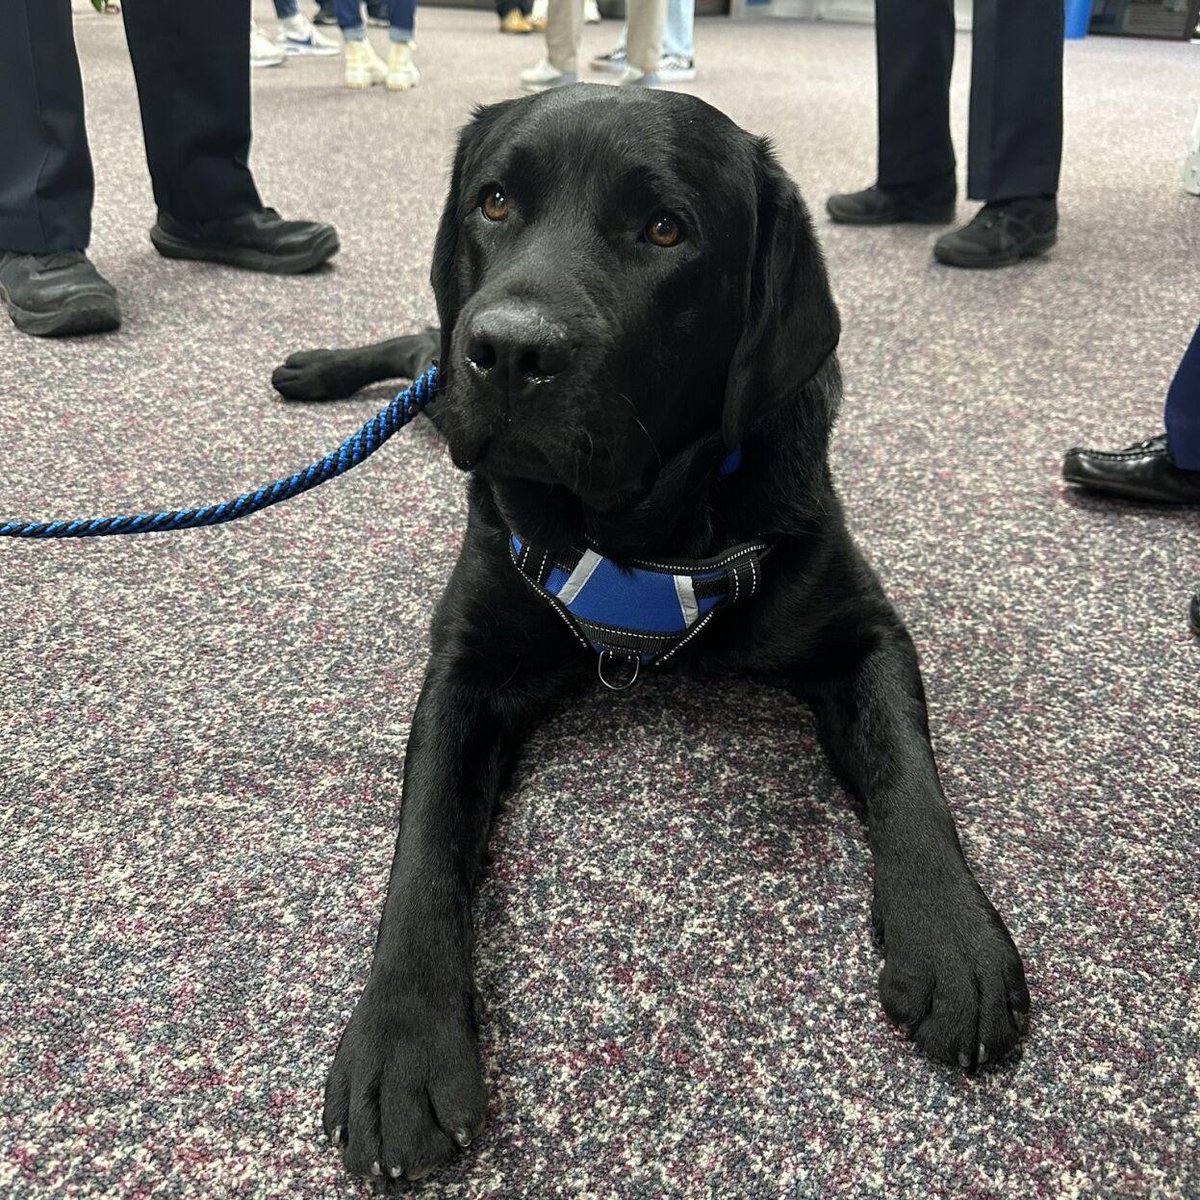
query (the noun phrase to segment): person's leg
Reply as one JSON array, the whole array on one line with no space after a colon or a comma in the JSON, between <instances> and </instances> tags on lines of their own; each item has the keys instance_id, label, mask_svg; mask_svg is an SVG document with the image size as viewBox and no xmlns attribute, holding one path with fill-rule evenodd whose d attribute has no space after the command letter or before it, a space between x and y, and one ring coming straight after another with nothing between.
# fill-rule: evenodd
<instances>
[{"instance_id":1,"label":"person's leg","mask_svg":"<svg viewBox=\"0 0 1200 1200\"><path fill-rule=\"evenodd\" d=\"M84 121L84 103L69 0L0 0L0 195L0 301L19 330L35 336L61 336L112 330L121 323L116 291L97 271L84 252L90 239L93 177Z\"/></svg>"},{"instance_id":2,"label":"person's leg","mask_svg":"<svg viewBox=\"0 0 1200 1200\"><path fill-rule=\"evenodd\" d=\"M693 39L695 0L668 0L662 38L662 51L665 56L678 57L690 60L694 57Z\"/></svg>"},{"instance_id":3,"label":"person's leg","mask_svg":"<svg viewBox=\"0 0 1200 1200\"><path fill-rule=\"evenodd\" d=\"M1198 326L1177 368L1167 393L1164 409L1164 432L1120 449L1108 450L1074 446L1065 453L1061 475L1068 482L1093 491L1135 501L1200 506L1200 330Z\"/></svg>"},{"instance_id":4,"label":"person's leg","mask_svg":"<svg viewBox=\"0 0 1200 1200\"><path fill-rule=\"evenodd\" d=\"M221 220L259 211L263 208L248 163L251 134L249 68L250 0L228 0L216 5L162 3L158 0L127 0L124 9L126 32L138 90L147 155L156 203L161 211L183 221Z\"/></svg>"},{"instance_id":5,"label":"person's leg","mask_svg":"<svg viewBox=\"0 0 1200 1200\"><path fill-rule=\"evenodd\" d=\"M968 196L987 202L968 224L941 237L934 246L934 258L948 265L971 268L1005 267L1048 251L1056 243L1058 218L1056 198L1062 141L1063 0L975 0L968 162Z\"/></svg>"},{"instance_id":6,"label":"person's leg","mask_svg":"<svg viewBox=\"0 0 1200 1200\"><path fill-rule=\"evenodd\" d=\"M991 202L1020 197L1053 196L1058 190L1062 145L1063 103L1062 78L1064 11L1062 0L974 0L967 189L968 197Z\"/></svg>"},{"instance_id":7,"label":"person's leg","mask_svg":"<svg viewBox=\"0 0 1200 1200\"><path fill-rule=\"evenodd\" d=\"M402 43L406 44L413 41L415 29L415 18L417 5L416 0L389 0L389 38L394 43Z\"/></svg>"},{"instance_id":8,"label":"person's leg","mask_svg":"<svg viewBox=\"0 0 1200 1200\"><path fill-rule=\"evenodd\" d=\"M361 41L366 39L366 29L360 0L334 0L334 10L341 33L347 42L354 41Z\"/></svg>"},{"instance_id":9,"label":"person's leg","mask_svg":"<svg viewBox=\"0 0 1200 1200\"><path fill-rule=\"evenodd\" d=\"M545 35L548 61L557 71L572 75L576 74L578 53L582 32L582 0L550 0Z\"/></svg>"},{"instance_id":10,"label":"person's leg","mask_svg":"<svg viewBox=\"0 0 1200 1200\"><path fill-rule=\"evenodd\" d=\"M127 37L137 85L150 172L159 214L149 237L163 257L214 262L274 273L301 273L322 264L338 251L340 241L334 228L318 222L287 220L263 207L247 162L251 136L249 70L250 0L228 0L216 6L168 3L157 0L127 0L124 11Z\"/></svg>"},{"instance_id":11,"label":"person's leg","mask_svg":"<svg viewBox=\"0 0 1200 1200\"><path fill-rule=\"evenodd\" d=\"M630 67L650 75L657 71L662 52L662 36L666 10L667 0L627 0L627 58Z\"/></svg>"},{"instance_id":12,"label":"person's leg","mask_svg":"<svg viewBox=\"0 0 1200 1200\"><path fill-rule=\"evenodd\" d=\"M885 189L942 178L956 169L949 124L949 89L954 50L954 20L952 0L876 0L876 42L878 85L878 187Z\"/></svg>"},{"instance_id":13,"label":"person's leg","mask_svg":"<svg viewBox=\"0 0 1200 1200\"><path fill-rule=\"evenodd\" d=\"M69 0L0 0L0 153L0 249L40 255L66 249L84 250L89 243L94 185L84 120L84 101Z\"/></svg>"},{"instance_id":14,"label":"person's leg","mask_svg":"<svg viewBox=\"0 0 1200 1200\"><path fill-rule=\"evenodd\" d=\"M1198 327L1178 366L1167 394L1164 413L1168 449L1176 467L1188 471L1200 471L1200 327Z\"/></svg>"},{"instance_id":15,"label":"person's leg","mask_svg":"<svg viewBox=\"0 0 1200 1200\"><path fill-rule=\"evenodd\" d=\"M297 15L299 10L298 5L298 0L273 0L275 10L277 18L282 21L288 19Z\"/></svg>"},{"instance_id":16,"label":"person's leg","mask_svg":"<svg viewBox=\"0 0 1200 1200\"><path fill-rule=\"evenodd\" d=\"M385 83L387 88L394 91L407 90L417 85L421 78L412 55L415 23L416 0L388 0L390 48L387 65L388 71Z\"/></svg>"},{"instance_id":17,"label":"person's leg","mask_svg":"<svg viewBox=\"0 0 1200 1200\"><path fill-rule=\"evenodd\" d=\"M953 0L875 0L876 26L878 141L876 183L860 191L829 195L825 209L835 222L869 226L905 222L944 224L954 219L956 192L955 158L949 127L949 88L954 50Z\"/></svg>"}]
</instances>

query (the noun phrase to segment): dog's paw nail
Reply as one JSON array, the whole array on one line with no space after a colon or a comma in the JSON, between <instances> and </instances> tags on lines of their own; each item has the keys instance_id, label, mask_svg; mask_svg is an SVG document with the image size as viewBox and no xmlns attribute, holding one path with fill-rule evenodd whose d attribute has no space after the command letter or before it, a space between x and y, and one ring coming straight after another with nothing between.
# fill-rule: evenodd
<instances>
[{"instance_id":1,"label":"dog's paw nail","mask_svg":"<svg viewBox=\"0 0 1200 1200\"><path fill-rule=\"evenodd\" d=\"M382 1170L379 1162L375 1160L372 1164L372 1175L377 1176L382 1176Z\"/></svg>"},{"instance_id":2,"label":"dog's paw nail","mask_svg":"<svg viewBox=\"0 0 1200 1200\"><path fill-rule=\"evenodd\" d=\"M468 1131L464 1128L458 1128L453 1135L455 1140L461 1148L465 1148L470 1145L472 1138Z\"/></svg>"},{"instance_id":3,"label":"dog's paw nail","mask_svg":"<svg viewBox=\"0 0 1200 1200\"><path fill-rule=\"evenodd\" d=\"M969 1069L971 1065L971 1060L969 1055L965 1052L960 1052L958 1058L959 1066L964 1069Z\"/></svg>"},{"instance_id":4,"label":"dog's paw nail","mask_svg":"<svg viewBox=\"0 0 1200 1200\"><path fill-rule=\"evenodd\" d=\"M982 1043L979 1043L977 1060L981 1064L987 1061L988 1057L988 1051L986 1046Z\"/></svg>"},{"instance_id":5,"label":"dog's paw nail","mask_svg":"<svg viewBox=\"0 0 1200 1200\"><path fill-rule=\"evenodd\" d=\"M391 1167L388 1173L393 1180L398 1179L402 1176L404 1170L400 1167Z\"/></svg>"},{"instance_id":6,"label":"dog's paw nail","mask_svg":"<svg viewBox=\"0 0 1200 1200\"><path fill-rule=\"evenodd\" d=\"M343 1130L340 1124L333 1129L329 1135L329 1141L334 1146L339 1146L341 1143Z\"/></svg>"}]
</instances>

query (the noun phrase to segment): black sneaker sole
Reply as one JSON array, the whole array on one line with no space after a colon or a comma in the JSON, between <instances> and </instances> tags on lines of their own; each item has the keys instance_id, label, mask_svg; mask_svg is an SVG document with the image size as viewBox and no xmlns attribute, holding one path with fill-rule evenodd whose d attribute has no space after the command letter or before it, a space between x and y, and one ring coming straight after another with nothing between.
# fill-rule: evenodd
<instances>
[{"instance_id":1,"label":"black sneaker sole","mask_svg":"<svg viewBox=\"0 0 1200 1200\"><path fill-rule=\"evenodd\" d=\"M879 213L857 213L847 210L836 210L827 203L826 210L831 220L837 223L856 225L880 225L904 223L931 224L948 224L954 220L956 209L955 201L942 205L927 205L908 210Z\"/></svg>"},{"instance_id":2,"label":"black sneaker sole","mask_svg":"<svg viewBox=\"0 0 1200 1200\"><path fill-rule=\"evenodd\" d=\"M1053 231L1047 234L1036 236L1022 247L1008 254L991 258L978 258L957 254L952 250L948 250L935 243L933 255L936 260L946 265L971 269L995 269L1015 265L1023 259L1043 255L1056 244L1057 234Z\"/></svg>"},{"instance_id":3,"label":"black sneaker sole","mask_svg":"<svg viewBox=\"0 0 1200 1200\"><path fill-rule=\"evenodd\" d=\"M86 293L72 297L51 313L23 309L12 301L6 289L0 284L0 302L3 302L15 326L24 333L34 336L49 337L71 336L112 331L120 327L120 313L116 298L105 293Z\"/></svg>"},{"instance_id":4,"label":"black sneaker sole","mask_svg":"<svg viewBox=\"0 0 1200 1200\"><path fill-rule=\"evenodd\" d=\"M336 231L331 228L316 237L309 247L287 255L271 254L251 247L232 245L206 245L185 240L166 233L157 224L150 229L150 239L161 256L174 259L210 262L263 272L281 274L300 274L314 269L332 258L340 250L340 242Z\"/></svg>"}]
</instances>

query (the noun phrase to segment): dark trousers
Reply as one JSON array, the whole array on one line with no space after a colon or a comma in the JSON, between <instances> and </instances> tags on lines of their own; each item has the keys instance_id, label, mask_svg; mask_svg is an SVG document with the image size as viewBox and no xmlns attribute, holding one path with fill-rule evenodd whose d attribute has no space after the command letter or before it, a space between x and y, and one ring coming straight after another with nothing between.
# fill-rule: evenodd
<instances>
[{"instance_id":1,"label":"dark trousers","mask_svg":"<svg viewBox=\"0 0 1200 1200\"><path fill-rule=\"evenodd\" d=\"M1170 454L1176 465L1182 469L1200 471L1200 327L1198 327L1177 369L1167 395L1164 418Z\"/></svg>"},{"instance_id":2,"label":"dark trousers","mask_svg":"<svg viewBox=\"0 0 1200 1200\"><path fill-rule=\"evenodd\" d=\"M1057 192L1062 144L1062 72L1064 0L974 0L968 147L967 195L985 201ZM956 162L949 128L949 88L954 49L953 0L876 0L876 44L878 71L879 187L919 182L954 171Z\"/></svg>"},{"instance_id":3,"label":"dark trousers","mask_svg":"<svg viewBox=\"0 0 1200 1200\"><path fill-rule=\"evenodd\" d=\"M236 216L262 208L247 162L250 140L249 44L250 0L224 0L211 4L174 0L123 0L123 15L138 91L148 161L157 208L183 220L205 220ZM94 181L84 119L84 101L69 0L0 0L0 243L0 248L30 253L86 248L90 236ZM124 120L124 114L108 113L107 121Z\"/></svg>"},{"instance_id":4,"label":"dark trousers","mask_svg":"<svg viewBox=\"0 0 1200 1200\"><path fill-rule=\"evenodd\" d=\"M391 28L411 33L415 31L415 19L417 0L387 0L388 19ZM334 10L340 29L363 27L364 19L361 0L334 0Z\"/></svg>"}]
</instances>

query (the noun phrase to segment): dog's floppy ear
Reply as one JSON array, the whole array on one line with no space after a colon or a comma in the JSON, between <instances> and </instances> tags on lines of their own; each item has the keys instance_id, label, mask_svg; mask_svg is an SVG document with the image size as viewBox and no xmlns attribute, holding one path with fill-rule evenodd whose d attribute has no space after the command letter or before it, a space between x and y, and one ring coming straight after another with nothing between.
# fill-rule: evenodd
<instances>
[{"instance_id":1,"label":"dog's floppy ear","mask_svg":"<svg viewBox=\"0 0 1200 1200\"><path fill-rule=\"evenodd\" d=\"M757 141L758 198L755 245L749 275L743 331L732 358L726 389L722 426L724 442L730 447L738 445L749 426L793 395L816 373L835 350L840 336L840 319L832 297L824 262L812 230L810 216L793 181L777 163L765 138Z\"/></svg>"},{"instance_id":2,"label":"dog's floppy ear","mask_svg":"<svg viewBox=\"0 0 1200 1200\"><path fill-rule=\"evenodd\" d=\"M510 100L474 108L471 121L460 130L449 188L443 208L435 241L430 280L437 307L442 340L441 363L449 362L450 337L465 299L456 269L459 230L467 205L472 198L464 198L462 194L463 181L486 133L507 110L519 101Z\"/></svg>"}]
</instances>

